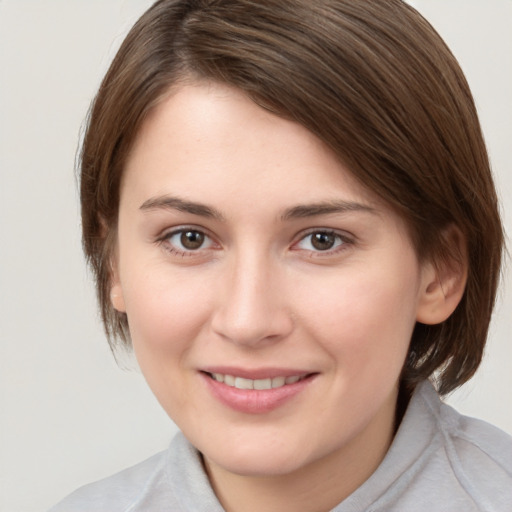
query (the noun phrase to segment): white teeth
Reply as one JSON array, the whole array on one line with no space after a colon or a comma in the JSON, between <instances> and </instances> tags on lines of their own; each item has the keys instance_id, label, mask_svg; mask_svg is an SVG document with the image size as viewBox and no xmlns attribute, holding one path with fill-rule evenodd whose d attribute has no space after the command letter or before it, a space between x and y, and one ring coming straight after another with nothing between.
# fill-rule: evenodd
<instances>
[{"instance_id":1,"label":"white teeth","mask_svg":"<svg viewBox=\"0 0 512 512\"><path fill-rule=\"evenodd\" d=\"M254 381L250 379L240 378L242 377L236 377L235 380L235 387L239 389L254 389Z\"/></svg>"},{"instance_id":2,"label":"white teeth","mask_svg":"<svg viewBox=\"0 0 512 512\"><path fill-rule=\"evenodd\" d=\"M272 388L276 388L281 387L285 385L285 377L274 377L272 380Z\"/></svg>"},{"instance_id":3,"label":"white teeth","mask_svg":"<svg viewBox=\"0 0 512 512\"><path fill-rule=\"evenodd\" d=\"M254 389L259 390L264 390L271 389L272 387L272 379L268 378L269 379L260 379L254 380Z\"/></svg>"},{"instance_id":4,"label":"white teeth","mask_svg":"<svg viewBox=\"0 0 512 512\"><path fill-rule=\"evenodd\" d=\"M234 387L235 385L235 377L234 377L230 375L224 375L224 383L229 386Z\"/></svg>"},{"instance_id":5,"label":"white teeth","mask_svg":"<svg viewBox=\"0 0 512 512\"><path fill-rule=\"evenodd\" d=\"M226 375L218 373L214 373L210 375L217 381L238 389L249 390L253 389L258 390L267 390L276 388L295 383L301 380L301 376L296 375L287 377L282 376L271 378L253 380L240 377L236 377L231 375Z\"/></svg>"}]
</instances>

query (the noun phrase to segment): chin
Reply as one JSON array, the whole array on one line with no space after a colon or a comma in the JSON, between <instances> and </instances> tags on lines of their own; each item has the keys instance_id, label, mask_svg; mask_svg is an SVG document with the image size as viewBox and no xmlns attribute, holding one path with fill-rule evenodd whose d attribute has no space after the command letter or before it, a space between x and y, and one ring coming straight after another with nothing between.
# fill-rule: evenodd
<instances>
[{"instance_id":1,"label":"chin","mask_svg":"<svg viewBox=\"0 0 512 512\"><path fill-rule=\"evenodd\" d=\"M292 449L292 446L284 446L278 447L271 443L266 444L242 444L221 450L213 450L206 452L202 452L207 464L212 464L219 467L228 472L242 476L252 477L281 476L293 473L308 464L308 454L304 452L304 449Z\"/></svg>"},{"instance_id":2,"label":"chin","mask_svg":"<svg viewBox=\"0 0 512 512\"><path fill-rule=\"evenodd\" d=\"M254 457L243 460L222 457L221 459L206 459L211 465L211 463L232 474L248 477L271 477L282 476L293 473L302 467L299 461L295 460L286 460L282 461L280 458L276 459L272 454L264 459L261 456L257 459Z\"/></svg>"}]
</instances>

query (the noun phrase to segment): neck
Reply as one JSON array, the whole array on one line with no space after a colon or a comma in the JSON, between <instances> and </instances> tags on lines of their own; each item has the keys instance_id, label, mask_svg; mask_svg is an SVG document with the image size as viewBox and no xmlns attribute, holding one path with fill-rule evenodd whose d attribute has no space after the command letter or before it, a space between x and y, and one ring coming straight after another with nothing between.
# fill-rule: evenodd
<instances>
[{"instance_id":1,"label":"neck","mask_svg":"<svg viewBox=\"0 0 512 512\"><path fill-rule=\"evenodd\" d=\"M383 407L376 418L345 445L326 456L288 474L265 476L249 476L232 473L204 458L205 466L213 489L219 500L227 512L254 512L264 510L268 512L322 512L330 510L345 499L366 481L377 468L383 459L391 443L394 434L396 394L393 394L391 407Z\"/></svg>"}]
</instances>

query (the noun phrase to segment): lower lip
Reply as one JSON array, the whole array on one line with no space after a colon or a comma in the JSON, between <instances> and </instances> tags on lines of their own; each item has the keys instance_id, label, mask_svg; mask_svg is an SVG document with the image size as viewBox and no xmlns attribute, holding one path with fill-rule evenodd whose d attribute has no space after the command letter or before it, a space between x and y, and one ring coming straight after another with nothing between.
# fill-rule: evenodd
<instances>
[{"instance_id":1,"label":"lower lip","mask_svg":"<svg viewBox=\"0 0 512 512\"><path fill-rule=\"evenodd\" d=\"M262 414L274 410L288 402L304 390L313 380L316 375L311 375L302 379L295 383L282 386L282 387L265 390L244 390L229 386L221 382L215 380L207 374L201 373L203 379L211 392L220 402L236 411L251 414Z\"/></svg>"}]
</instances>

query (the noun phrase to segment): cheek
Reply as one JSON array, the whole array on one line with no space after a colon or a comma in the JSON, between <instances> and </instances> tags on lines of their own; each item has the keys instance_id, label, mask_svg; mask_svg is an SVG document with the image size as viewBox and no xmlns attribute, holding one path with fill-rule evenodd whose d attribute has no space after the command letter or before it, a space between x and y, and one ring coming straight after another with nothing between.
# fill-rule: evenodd
<instances>
[{"instance_id":1,"label":"cheek","mask_svg":"<svg viewBox=\"0 0 512 512\"><path fill-rule=\"evenodd\" d=\"M124 290L127 316L134 348L137 355L145 353L149 356L158 357L181 357L191 340L195 338L203 327L208 316L209 304L208 287L198 279L184 273L172 273L164 268L157 271L153 270L145 274L134 275L125 283Z\"/></svg>"},{"instance_id":2,"label":"cheek","mask_svg":"<svg viewBox=\"0 0 512 512\"><path fill-rule=\"evenodd\" d=\"M208 307L209 301L202 286L178 275L167 276L165 272L152 272L151 275L132 276L125 286L126 309L134 353L140 368L150 388L166 412L173 418L181 411L192 406L189 396L193 391L194 382L189 382L190 368L188 355L193 349L194 342L199 336L209 317Z\"/></svg>"},{"instance_id":3,"label":"cheek","mask_svg":"<svg viewBox=\"0 0 512 512\"><path fill-rule=\"evenodd\" d=\"M398 373L402 366L416 320L416 276L412 272L408 277L405 271L402 275L386 272L382 267L378 273L364 272L349 272L338 281L318 288L313 298L310 294L307 300L310 306L310 329L315 331L315 337L320 340L325 350L340 364L344 366L344 375L354 377L393 371Z\"/></svg>"}]
</instances>

